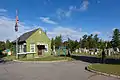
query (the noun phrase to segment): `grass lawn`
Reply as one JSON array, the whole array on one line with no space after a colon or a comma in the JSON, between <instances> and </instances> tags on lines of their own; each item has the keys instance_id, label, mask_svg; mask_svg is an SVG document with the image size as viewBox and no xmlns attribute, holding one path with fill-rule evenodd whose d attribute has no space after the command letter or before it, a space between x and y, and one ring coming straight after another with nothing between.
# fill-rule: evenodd
<instances>
[{"instance_id":1,"label":"grass lawn","mask_svg":"<svg viewBox=\"0 0 120 80\"><path fill-rule=\"evenodd\" d=\"M76 53L74 51L73 54L77 54L83 56L91 56L100 58L101 57L100 53L96 55L91 55L88 53L82 53L84 52L80 53Z\"/></svg>"},{"instance_id":2,"label":"grass lawn","mask_svg":"<svg viewBox=\"0 0 120 80\"><path fill-rule=\"evenodd\" d=\"M44 56L46 57L35 58L31 59L27 59L25 58L19 60L26 61L53 61L62 60L66 60L70 61L73 60L73 59L69 57L65 57L55 56Z\"/></svg>"},{"instance_id":3,"label":"grass lawn","mask_svg":"<svg viewBox=\"0 0 120 80\"><path fill-rule=\"evenodd\" d=\"M5 60L10 61L11 61L17 58L14 56L7 56L2 58Z\"/></svg>"},{"instance_id":4,"label":"grass lawn","mask_svg":"<svg viewBox=\"0 0 120 80\"><path fill-rule=\"evenodd\" d=\"M114 65L110 64L91 64L93 65L89 65L88 68L94 70L102 72L111 74L118 75L120 76L120 65L118 65L120 64L116 65L112 64Z\"/></svg>"},{"instance_id":5,"label":"grass lawn","mask_svg":"<svg viewBox=\"0 0 120 80\"><path fill-rule=\"evenodd\" d=\"M28 61L51 61L64 60L72 61L73 59L71 57L67 57L55 56L42 56L38 58L27 58L29 59L25 58L16 59L15 56L8 56L4 57L5 60L9 60L10 61L15 60Z\"/></svg>"}]
</instances>

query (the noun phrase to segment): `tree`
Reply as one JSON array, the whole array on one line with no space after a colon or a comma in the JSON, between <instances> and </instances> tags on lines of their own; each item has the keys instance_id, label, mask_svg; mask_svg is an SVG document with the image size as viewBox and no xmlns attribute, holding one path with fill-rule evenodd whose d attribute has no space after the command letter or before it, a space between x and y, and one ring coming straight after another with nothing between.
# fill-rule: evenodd
<instances>
[{"instance_id":1,"label":"tree","mask_svg":"<svg viewBox=\"0 0 120 80\"><path fill-rule=\"evenodd\" d=\"M106 45L105 40L104 42L101 38L100 41L98 43L98 48L101 49L105 49Z\"/></svg>"},{"instance_id":2,"label":"tree","mask_svg":"<svg viewBox=\"0 0 120 80\"><path fill-rule=\"evenodd\" d=\"M95 35L94 36L94 48L98 48L98 43L99 39L97 34Z\"/></svg>"},{"instance_id":3,"label":"tree","mask_svg":"<svg viewBox=\"0 0 120 80\"><path fill-rule=\"evenodd\" d=\"M80 47L80 43L76 40L75 39L74 44L75 49L81 48Z\"/></svg>"},{"instance_id":4,"label":"tree","mask_svg":"<svg viewBox=\"0 0 120 80\"><path fill-rule=\"evenodd\" d=\"M96 33L94 36L94 39L97 43L99 40L98 35Z\"/></svg>"},{"instance_id":5,"label":"tree","mask_svg":"<svg viewBox=\"0 0 120 80\"><path fill-rule=\"evenodd\" d=\"M55 45L55 41L53 37L51 40L51 48L53 51L53 45Z\"/></svg>"},{"instance_id":6,"label":"tree","mask_svg":"<svg viewBox=\"0 0 120 80\"><path fill-rule=\"evenodd\" d=\"M83 48L87 48L88 46L87 37L89 36L85 35L81 38L83 38L81 42L81 47Z\"/></svg>"},{"instance_id":7,"label":"tree","mask_svg":"<svg viewBox=\"0 0 120 80\"><path fill-rule=\"evenodd\" d=\"M5 42L4 41L0 41L0 51L6 50L5 49Z\"/></svg>"},{"instance_id":8,"label":"tree","mask_svg":"<svg viewBox=\"0 0 120 80\"><path fill-rule=\"evenodd\" d=\"M104 42L105 41L100 40L97 34L93 36L93 34L89 35L84 35L82 38L82 40L81 38L79 43L81 48L88 48L86 49L95 48L101 48L105 47Z\"/></svg>"},{"instance_id":9,"label":"tree","mask_svg":"<svg viewBox=\"0 0 120 80\"><path fill-rule=\"evenodd\" d=\"M120 47L120 33L119 29L115 29L113 32L112 43L113 48L118 47Z\"/></svg>"},{"instance_id":10,"label":"tree","mask_svg":"<svg viewBox=\"0 0 120 80\"><path fill-rule=\"evenodd\" d=\"M81 49L82 47L82 39L81 37L79 41L80 47Z\"/></svg>"},{"instance_id":11,"label":"tree","mask_svg":"<svg viewBox=\"0 0 120 80\"><path fill-rule=\"evenodd\" d=\"M10 41L8 40L6 40L5 47L6 49L10 49L12 46L10 45L12 45Z\"/></svg>"},{"instance_id":12,"label":"tree","mask_svg":"<svg viewBox=\"0 0 120 80\"><path fill-rule=\"evenodd\" d=\"M62 44L62 36L60 35L61 36L56 36L55 39L55 47L58 49Z\"/></svg>"},{"instance_id":13,"label":"tree","mask_svg":"<svg viewBox=\"0 0 120 80\"><path fill-rule=\"evenodd\" d=\"M107 48L112 48L112 46L111 41L107 41L106 44L107 42Z\"/></svg>"},{"instance_id":14,"label":"tree","mask_svg":"<svg viewBox=\"0 0 120 80\"><path fill-rule=\"evenodd\" d=\"M13 46L12 42L11 42L8 40L6 40L5 47L5 49L10 49L12 52L14 50L14 46Z\"/></svg>"},{"instance_id":15,"label":"tree","mask_svg":"<svg viewBox=\"0 0 120 80\"><path fill-rule=\"evenodd\" d=\"M94 42L92 37L93 35L91 33L90 37L89 35L87 39L88 43L88 48L91 49L89 48L94 48Z\"/></svg>"},{"instance_id":16,"label":"tree","mask_svg":"<svg viewBox=\"0 0 120 80\"><path fill-rule=\"evenodd\" d=\"M74 41L68 38L68 47L71 51L72 53L75 49L74 44Z\"/></svg>"},{"instance_id":17,"label":"tree","mask_svg":"<svg viewBox=\"0 0 120 80\"><path fill-rule=\"evenodd\" d=\"M62 45L66 47L67 49L68 47L68 41L64 41Z\"/></svg>"}]
</instances>

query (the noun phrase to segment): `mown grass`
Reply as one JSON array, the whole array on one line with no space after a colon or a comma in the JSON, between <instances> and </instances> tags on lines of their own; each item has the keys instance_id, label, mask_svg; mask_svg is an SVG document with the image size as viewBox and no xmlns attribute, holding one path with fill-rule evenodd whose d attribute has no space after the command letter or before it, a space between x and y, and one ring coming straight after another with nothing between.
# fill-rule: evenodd
<instances>
[{"instance_id":1,"label":"mown grass","mask_svg":"<svg viewBox=\"0 0 120 80\"><path fill-rule=\"evenodd\" d=\"M106 73L110 74L119 75L120 77L120 65L116 64L118 65L108 64L91 64L93 65L89 65L88 68L93 70Z\"/></svg>"},{"instance_id":2,"label":"mown grass","mask_svg":"<svg viewBox=\"0 0 120 80\"><path fill-rule=\"evenodd\" d=\"M93 55L92 55L88 53L83 53L85 52L79 53L73 52L73 54L76 54L82 56L89 56L96 57L100 58L101 56L101 54L99 52L96 56L95 54Z\"/></svg>"},{"instance_id":3,"label":"mown grass","mask_svg":"<svg viewBox=\"0 0 120 80\"><path fill-rule=\"evenodd\" d=\"M3 57L4 60L11 61L16 59L16 56L7 56Z\"/></svg>"},{"instance_id":4,"label":"mown grass","mask_svg":"<svg viewBox=\"0 0 120 80\"><path fill-rule=\"evenodd\" d=\"M43 57L35 58L30 59L24 58L19 60L26 61L54 61L63 60L72 61L73 59L69 57L65 57L55 56L47 56Z\"/></svg>"},{"instance_id":5,"label":"mown grass","mask_svg":"<svg viewBox=\"0 0 120 80\"><path fill-rule=\"evenodd\" d=\"M52 56L42 56L38 58L29 58L25 57L27 58L22 58L18 59L14 56L7 56L2 59L9 61L15 60L28 61L52 61L65 60L70 61L74 60L70 57L60 56L54 56L50 55Z\"/></svg>"}]
</instances>

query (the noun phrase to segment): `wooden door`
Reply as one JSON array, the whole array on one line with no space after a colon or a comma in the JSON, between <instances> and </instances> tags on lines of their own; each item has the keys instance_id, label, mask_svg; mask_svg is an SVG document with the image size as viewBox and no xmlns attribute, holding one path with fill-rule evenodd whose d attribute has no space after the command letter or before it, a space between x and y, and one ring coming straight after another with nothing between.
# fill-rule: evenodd
<instances>
[{"instance_id":1,"label":"wooden door","mask_svg":"<svg viewBox=\"0 0 120 80\"><path fill-rule=\"evenodd\" d=\"M42 55L42 49L38 49L38 55Z\"/></svg>"}]
</instances>

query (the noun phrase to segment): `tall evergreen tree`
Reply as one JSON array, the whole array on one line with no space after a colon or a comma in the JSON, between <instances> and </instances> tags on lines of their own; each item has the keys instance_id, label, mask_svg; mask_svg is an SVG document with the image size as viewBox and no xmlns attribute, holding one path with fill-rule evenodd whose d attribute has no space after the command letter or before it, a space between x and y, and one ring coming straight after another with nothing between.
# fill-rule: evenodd
<instances>
[{"instance_id":1,"label":"tall evergreen tree","mask_svg":"<svg viewBox=\"0 0 120 80\"><path fill-rule=\"evenodd\" d=\"M53 51L53 46L55 45L55 41L53 37L51 40L51 48Z\"/></svg>"},{"instance_id":2,"label":"tall evergreen tree","mask_svg":"<svg viewBox=\"0 0 120 80\"><path fill-rule=\"evenodd\" d=\"M101 38L100 41L98 43L98 48L101 49L105 49L106 46L105 41L104 42Z\"/></svg>"},{"instance_id":3,"label":"tall evergreen tree","mask_svg":"<svg viewBox=\"0 0 120 80\"><path fill-rule=\"evenodd\" d=\"M0 41L0 51L5 50L5 42L4 41Z\"/></svg>"},{"instance_id":4,"label":"tall evergreen tree","mask_svg":"<svg viewBox=\"0 0 120 80\"><path fill-rule=\"evenodd\" d=\"M71 51L71 52L75 50L75 44L73 43L76 43L72 40L68 38L68 47Z\"/></svg>"},{"instance_id":5,"label":"tall evergreen tree","mask_svg":"<svg viewBox=\"0 0 120 80\"><path fill-rule=\"evenodd\" d=\"M88 48L88 44L87 40L88 36L86 35L85 35L81 38L83 38L81 42L81 47L84 48Z\"/></svg>"},{"instance_id":6,"label":"tall evergreen tree","mask_svg":"<svg viewBox=\"0 0 120 80\"><path fill-rule=\"evenodd\" d=\"M74 44L75 49L81 48L80 47L80 43L76 40L75 39Z\"/></svg>"},{"instance_id":7,"label":"tall evergreen tree","mask_svg":"<svg viewBox=\"0 0 120 80\"><path fill-rule=\"evenodd\" d=\"M92 36L93 36L91 33L90 37L89 35L87 39L88 43L88 48L91 49L89 48L94 48L94 44Z\"/></svg>"},{"instance_id":8,"label":"tall evergreen tree","mask_svg":"<svg viewBox=\"0 0 120 80\"><path fill-rule=\"evenodd\" d=\"M112 48L112 46L111 41L107 41L106 44L107 42L107 48Z\"/></svg>"},{"instance_id":9,"label":"tall evergreen tree","mask_svg":"<svg viewBox=\"0 0 120 80\"><path fill-rule=\"evenodd\" d=\"M7 49L11 49L12 45L10 41L8 40L6 40L5 47Z\"/></svg>"},{"instance_id":10,"label":"tall evergreen tree","mask_svg":"<svg viewBox=\"0 0 120 80\"><path fill-rule=\"evenodd\" d=\"M113 48L118 47L120 47L120 33L119 29L115 29L113 32L112 43Z\"/></svg>"},{"instance_id":11,"label":"tall evergreen tree","mask_svg":"<svg viewBox=\"0 0 120 80\"><path fill-rule=\"evenodd\" d=\"M98 48L98 43L99 39L97 34L95 34L94 37L94 48Z\"/></svg>"},{"instance_id":12,"label":"tall evergreen tree","mask_svg":"<svg viewBox=\"0 0 120 80\"><path fill-rule=\"evenodd\" d=\"M58 49L62 44L62 36L60 35L61 36L56 36L55 39L55 47Z\"/></svg>"}]
</instances>

